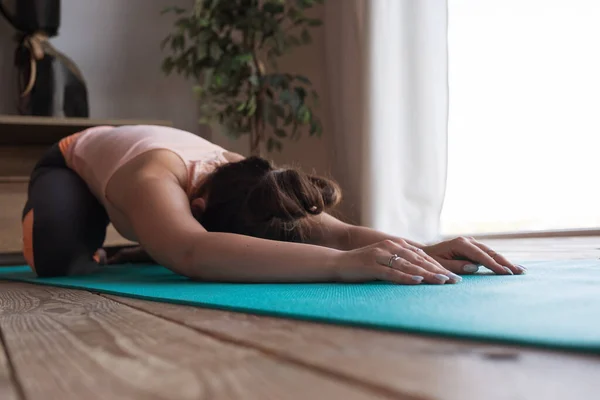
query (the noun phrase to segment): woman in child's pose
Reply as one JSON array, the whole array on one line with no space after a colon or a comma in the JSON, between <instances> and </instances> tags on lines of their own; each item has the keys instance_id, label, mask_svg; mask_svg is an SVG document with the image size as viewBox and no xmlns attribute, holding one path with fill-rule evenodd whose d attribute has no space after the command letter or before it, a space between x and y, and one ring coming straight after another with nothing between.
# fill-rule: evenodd
<instances>
[{"instance_id":1,"label":"woman in child's pose","mask_svg":"<svg viewBox=\"0 0 600 400\"><path fill-rule=\"evenodd\" d=\"M513 264L486 246L472 239L460 238L427 246L370 229L344 223L324 212L341 200L340 190L334 182L324 178L305 174L295 169L276 169L266 160L254 157L244 158L190 133L168 127L150 126L102 126L89 129L66 138L54 145L38 163L31 176L28 200L23 213L24 253L29 264L38 275L44 277L77 274L95 270L99 264L98 250L102 247L109 221L127 239L137 242L152 259L177 273L197 280L243 282L304 282L327 281L356 282L382 280L402 284L442 284L460 282L460 274L473 274L481 264L497 274L522 274L525 268Z\"/></svg>"}]
</instances>

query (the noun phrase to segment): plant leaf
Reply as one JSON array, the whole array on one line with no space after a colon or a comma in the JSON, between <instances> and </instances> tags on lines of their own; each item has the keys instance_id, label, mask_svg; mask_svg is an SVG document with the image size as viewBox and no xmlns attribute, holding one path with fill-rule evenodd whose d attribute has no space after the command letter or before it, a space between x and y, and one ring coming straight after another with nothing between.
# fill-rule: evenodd
<instances>
[{"instance_id":1,"label":"plant leaf","mask_svg":"<svg viewBox=\"0 0 600 400\"><path fill-rule=\"evenodd\" d=\"M298 110L302 103L295 90L294 92L290 92L290 99L289 104L292 109L293 112L297 114Z\"/></svg>"},{"instance_id":2,"label":"plant leaf","mask_svg":"<svg viewBox=\"0 0 600 400\"><path fill-rule=\"evenodd\" d=\"M309 122L311 118L311 113L309 109L305 106L303 104L298 110L297 115L297 119L301 124L305 124Z\"/></svg>"},{"instance_id":3,"label":"plant leaf","mask_svg":"<svg viewBox=\"0 0 600 400\"><path fill-rule=\"evenodd\" d=\"M279 118L284 118L285 116L285 110L283 106L279 104L273 104L273 108L276 114Z\"/></svg>"},{"instance_id":4,"label":"plant leaf","mask_svg":"<svg viewBox=\"0 0 600 400\"><path fill-rule=\"evenodd\" d=\"M235 61L239 63L247 63L252 61L253 57L254 56L250 53L244 53L246 54L242 54L235 56Z\"/></svg>"},{"instance_id":5,"label":"plant leaf","mask_svg":"<svg viewBox=\"0 0 600 400\"><path fill-rule=\"evenodd\" d=\"M285 130L283 129L279 128L275 130L275 135L278 137L283 138L287 137L287 134Z\"/></svg>"},{"instance_id":6,"label":"plant leaf","mask_svg":"<svg viewBox=\"0 0 600 400\"><path fill-rule=\"evenodd\" d=\"M284 105L291 104L292 98L292 93L288 90L282 90L280 94L279 95L279 100L280 104Z\"/></svg>"},{"instance_id":7,"label":"plant leaf","mask_svg":"<svg viewBox=\"0 0 600 400\"><path fill-rule=\"evenodd\" d=\"M270 2L264 3L263 10L272 14L282 13L284 10L284 4L280 3Z\"/></svg>"},{"instance_id":8,"label":"plant leaf","mask_svg":"<svg viewBox=\"0 0 600 400\"><path fill-rule=\"evenodd\" d=\"M301 75L296 75L295 78L296 79L308 85L311 85L311 81L305 76Z\"/></svg>"},{"instance_id":9,"label":"plant leaf","mask_svg":"<svg viewBox=\"0 0 600 400\"><path fill-rule=\"evenodd\" d=\"M161 39L160 45L160 49L163 50L165 49L166 45L170 42L171 38L171 35L167 35L162 41Z\"/></svg>"},{"instance_id":10,"label":"plant leaf","mask_svg":"<svg viewBox=\"0 0 600 400\"><path fill-rule=\"evenodd\" d=\"M200 97L202 96L204 92L204 88L203 87L199 85L194 85L192 89L195 95Z\"/></svg>"},{"instance_id":11,"label":"plant leaf","mask_svg":"<svg viewBox=\"0 0 600 400\"><path fill-rule=\"evenodd\" d=\"M174 51L182 51L185 46L185 39L183 35L184 34L177 34L171 37L171 49Z\"/></svg>"},{"instance_id":12,"label":"plant leaf","mask_svg":"<svg viewBox=\"0 0 600 400\"><path fill-rule=\"evenodd\" d=\"M269 124L274 128L277 128L277 116L274 111L271 102L263 102L262 105L263 116L263 121L265 121Z\"/></svg>"},{"instance_id":13,"label":"plant leaf","mask_svg":"<svg viewBox=\"0 0 600 400\"><path fill-rule=\"evenodd\" d=\"M284 126L289 126L294 120L294 115L291 113L287 115L284 122Z\"/></svg>"},{"instance_id":14,"label":"plant leaf","mask_svg":"<svg viewBox=\"0 0 600 400\"><path fill-rule=\"evenodd\" d=\"M282 144L280 141L273 138L269 138L267 141L267 149L270 153L271 152L276 149L277 150L280 152L282 151Z\"/></svg>"},{"instance_id":15,"label":"plant leaf","mask_svg":"<svg viewBox=\"0 0 600 400\"><path fill-rule=\"evenodd\" d=\"M270 85L275 88L284 89L286 89L289 84L284 75L282 74L271 74L265 77L265 78L269 84Z\"/></svg>"},{"instance_id":16,"label":"plant leaf","mask_svg":"<svg viewBox=\"0 0 600 400\"><path fill-rule=\"evenodd\" d=\"M301 39L304 45L305 44L310 44L312 41L312 39L307 29L303 29L301 35Z\"/></svg>"},{"instance_id":17,"label":"plant leaf","mask_svg":"<svg viewBox=\"0 0 600 400\"><path fill-rule=\"evenodd\" d=\"M175 66L175 62L174 61L171 57L168 57L164 59L162 65L162 69L165 73L165 74L169 75L172 71Z\"/></svg>"},{"instance_id":18,"label":"plant leaf","mask_svg":"<svg viewBox=\"0 0 600 400\"><path fill-rule=\"evenodd\" d=\"M277 122L278 118L275 112L274 111L272 106L265 107L270 109L269 113L268 111L268 116L267 120L270 125L274 128L277 128Z\"/></svg>"},{"instance_id":19,"label":"plant leaf","mask_svg":"<svg viewBox=\"0 0 600 400\"><path fill-rule=\"evenodd\" d=\"M248 102L248 106L247 110L246 115L250 117L250 116L254 116L255 113L257 108L256 96L252 95L254 96L251 96Z\"/></svg>"},{"instance_id":20,"label":"plant leaf","mask_svg":"<svg viewBox=\"0 0 600 400\"><path fill-rule=\"evenodd\" d=\"M307 94L305 89L301 87L295 87L294 90L295 92L299 98L300 103L304 103L305 99Z\"/></svg>"}]
</instances>

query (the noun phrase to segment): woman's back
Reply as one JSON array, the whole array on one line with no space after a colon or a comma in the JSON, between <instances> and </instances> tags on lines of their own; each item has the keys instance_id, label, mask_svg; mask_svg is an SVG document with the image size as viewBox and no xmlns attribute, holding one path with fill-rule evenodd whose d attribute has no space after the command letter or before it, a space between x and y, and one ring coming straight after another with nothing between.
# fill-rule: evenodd
<instances>
[{"instance_id":1,"label":"woman's back","mask_svg":"<svg viewBox=\"0 0 600 400\"><path fill-rule=\"evenodd\" d=\"M166 150L178 156L185 167L188 175L186 191L191 191L195 183L204 175L212 171L217 166L228 161L223 157L226 150L194 134L170 127L141 125L116 127L104 126L92 128L64 139L59 144L68 166L74 170L87 184L99 201L106 205L106 188L109 182L118 170L138 157L148 152L156 150Z\"/></svg>"}]
</instances>

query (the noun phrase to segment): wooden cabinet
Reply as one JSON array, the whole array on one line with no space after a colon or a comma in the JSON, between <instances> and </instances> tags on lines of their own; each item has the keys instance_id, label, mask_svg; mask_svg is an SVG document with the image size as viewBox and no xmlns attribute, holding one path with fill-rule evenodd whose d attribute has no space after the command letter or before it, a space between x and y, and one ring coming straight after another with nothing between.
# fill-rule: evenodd
<instances>
[{"instance_id":1,"label":"wooden cabinet","mask_svg":"<svg viewBox=\"0 0 600 400\"><path fill-rule=\"evenodd\" d=\"M27 185L27 182L12 182L5 180L0 180L0 252L21 252L21 229L20 218L22 209L25 202Z\"/></svg>"}]
</instances>

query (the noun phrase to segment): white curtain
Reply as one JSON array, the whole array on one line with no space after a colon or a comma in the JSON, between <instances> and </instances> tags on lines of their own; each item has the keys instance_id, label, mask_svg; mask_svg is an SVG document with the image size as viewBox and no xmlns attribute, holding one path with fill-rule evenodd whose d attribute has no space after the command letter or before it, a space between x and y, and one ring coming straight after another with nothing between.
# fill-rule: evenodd
<instances>
[{"instance_id":1,"label":"white curtain","mask_svg":"<svg viewBox=\"0 0 600 400\"><path fill-rule=\"evenodd\" d=\"M346 192L347 212L357 222L389 233L422 241L431 241L438 237L446 182L448 93L447 76L447 0L331 0L327 4L326 15L327 61L331 112L336 143L336 174Z\"/></svg>"}]
</instances>

